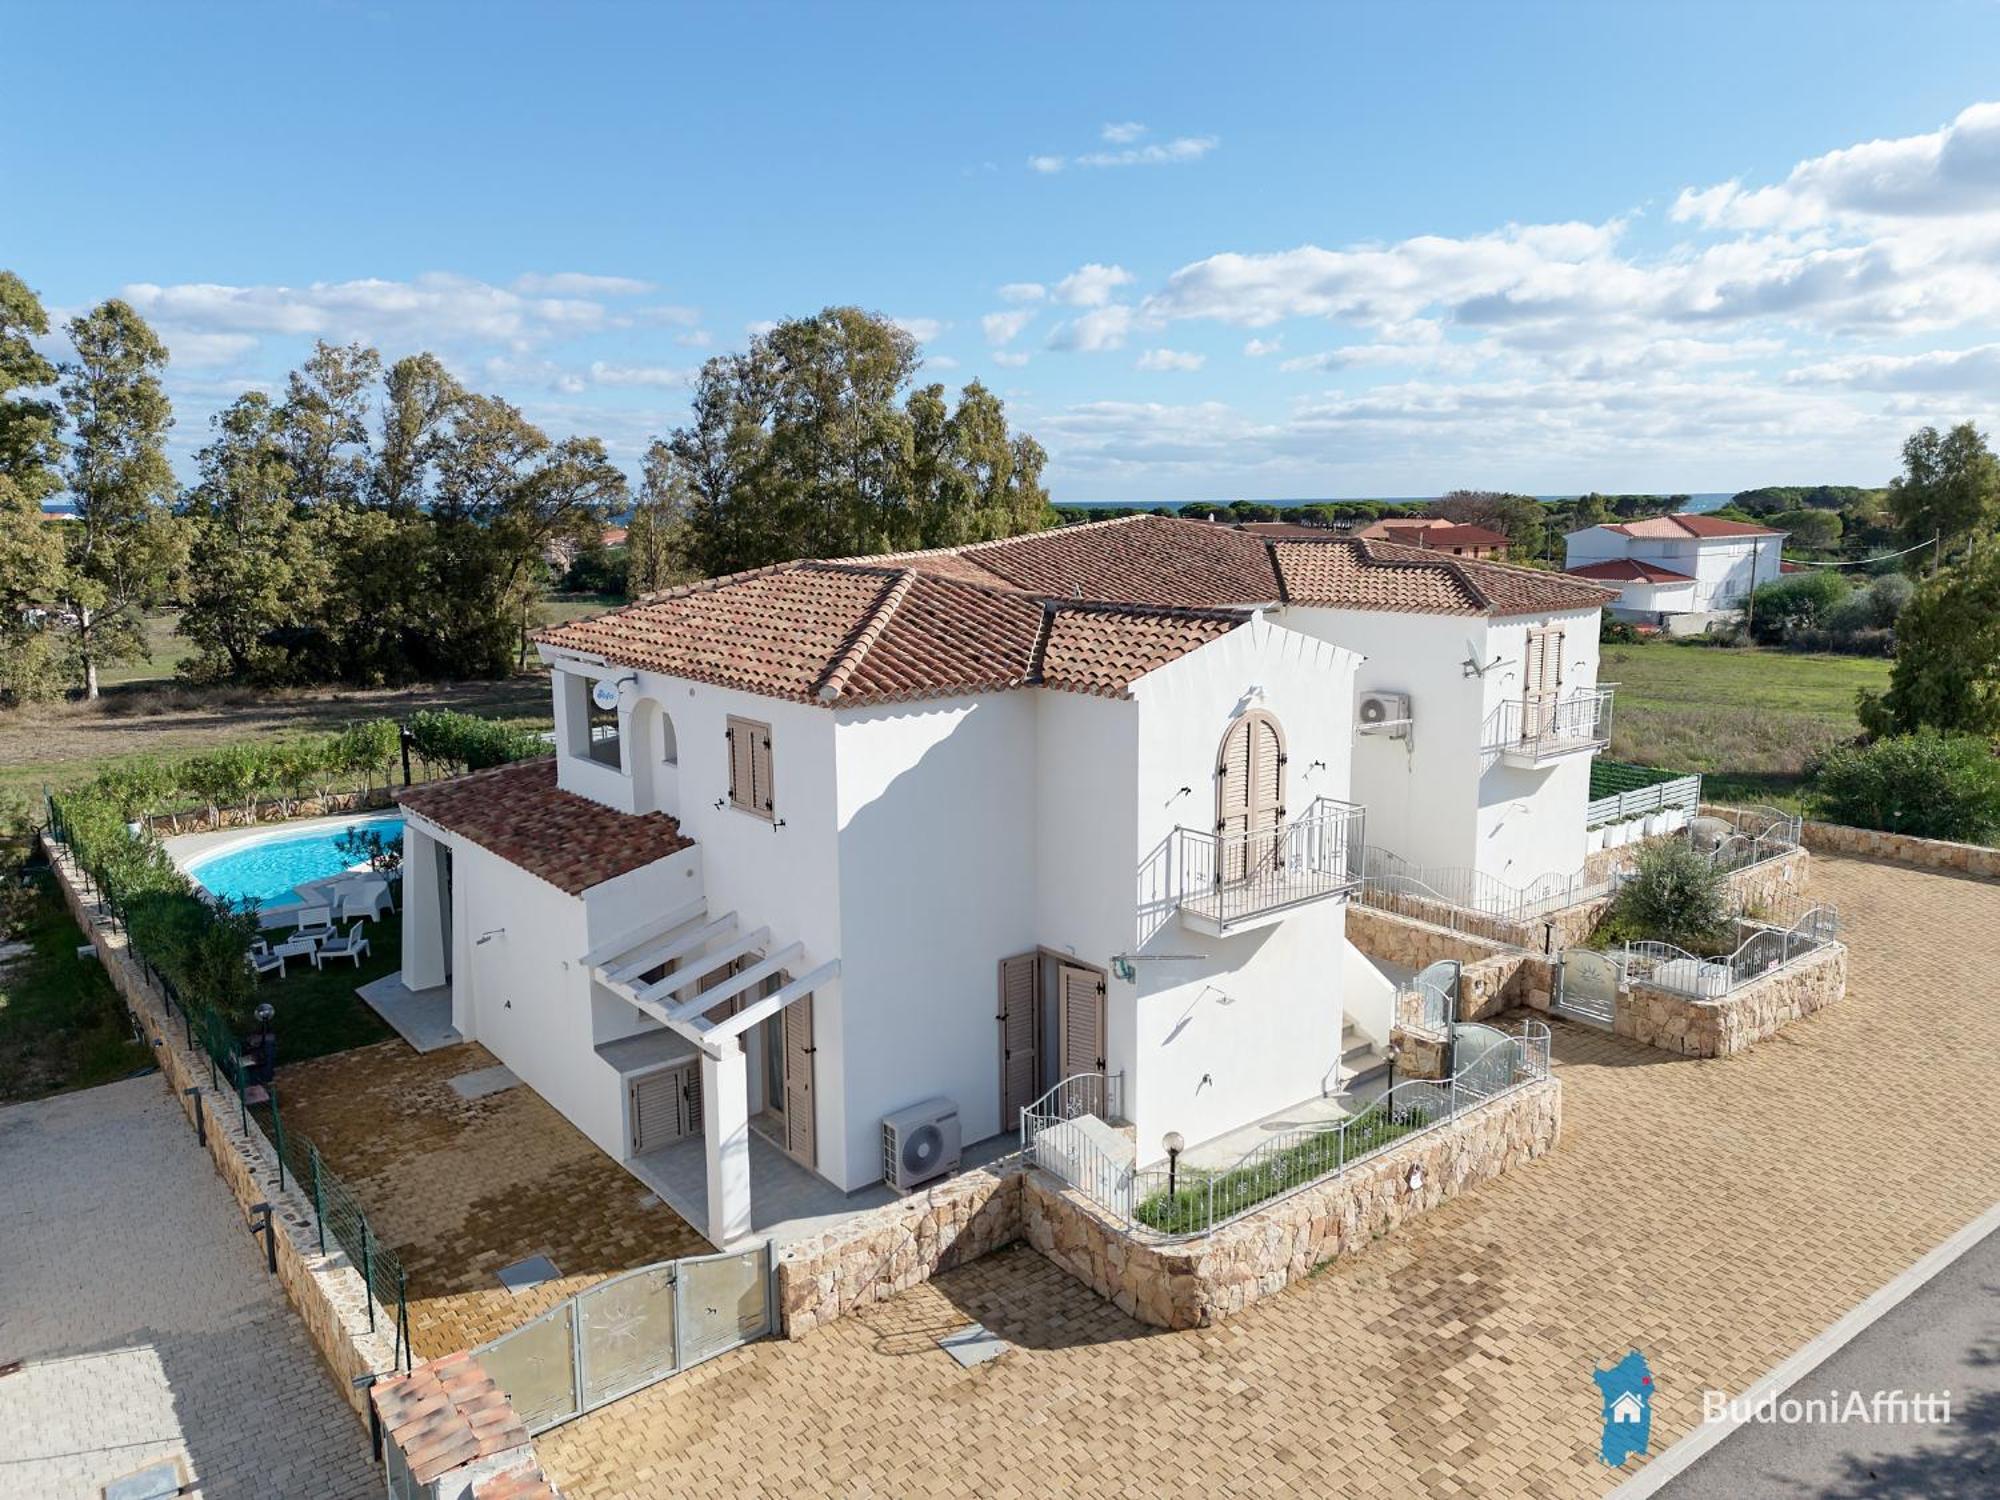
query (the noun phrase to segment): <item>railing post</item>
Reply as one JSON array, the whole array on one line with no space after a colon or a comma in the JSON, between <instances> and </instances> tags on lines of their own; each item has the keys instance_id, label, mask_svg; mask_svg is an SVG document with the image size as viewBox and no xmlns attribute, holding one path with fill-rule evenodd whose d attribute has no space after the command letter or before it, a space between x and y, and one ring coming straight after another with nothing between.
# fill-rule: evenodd
<instances>
[{"instance_id":1,"label":"railing post","mask_svg":"<svg viewBox=\"0 0 2000 1500\"><path fill-rule=\"evenodd\" d=\"M325 1239L325 1217L321 1162L317 1147L309 1142L309 1164L312 1182L312 1190L318 1238L319 1251L323 1256L326 1248Z\"/></svg>"},{"instance_id":2,"label":"railing post","mask_svg":"<svg viewBox=\"0 0 2000 1500\"><path fill-rule=\"evenodd\" d=\"M362 1271L368 1311L369 1332L374 1333L376 1324L375 1313L375 1299L372 1280L372 1244L368 1223L364 1215L360 1220L362 1247Z\"/></svg>"}]
</instances>

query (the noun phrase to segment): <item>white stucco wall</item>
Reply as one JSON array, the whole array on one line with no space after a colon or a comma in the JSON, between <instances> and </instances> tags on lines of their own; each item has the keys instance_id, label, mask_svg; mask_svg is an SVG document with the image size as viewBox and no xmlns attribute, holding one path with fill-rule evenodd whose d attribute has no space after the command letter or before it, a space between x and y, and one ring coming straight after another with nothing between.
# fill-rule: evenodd
<instances>
[{"instance_id":1,"label":"white stucco wall","mask_svg":"<svg viewBox=\"0 0 2000 1500\"><path fill-rule=\"evenodd\" d=\"M1001 1131L997 967L1000 958L1035 947L1037 693L1024 691L831 713L837 762L843 1011L841 1035L845 1121L842 1134L820 1139L821 1171L850 1189L880 1178L882 1115L937 1094L958 1105L963 1140L971 1144Z\"/></svg>"},{"instance_id":2,"label":"white stucco wall","mask_svg":"<svg viewBox=\"0 0 2000 1500\"><path fill-rule=\"evenodd\" d=\"M1524 886L1550 874L1569 875L1581 868L1586 853L1585 810L1589 800L1590 754L1571 753L1534 770L1507 765L1495 749L1481 755L1472 867L1511 886ZM1501 661L1479 680L1487 732L1481 741L1491 745L1503 706L1522 695L1526 638L1531 629L1554 627L1564 631L1560 690L1565 699L1596 686L1599 660L1599 610L1591 609L1532 617L1502 617L1486 621L1487 661Z\"/></svg>"},{"instance_id":3,"label":"white stucco wall","mask_svg":"<svg viewBox=\"0 0 2000 1500\"><path fill-rule=\"evenodd\" d=\"M1627 608L1704 611L1741 608L1754 581L1758 586L1780 577L1783 534L1759 537L1679 538L1630 537L1603 527L1594 527L1567 534L1565 568L1573 568L1605 560L1630 558L1688 575L1695 580L1691 598L1684 602L1678 596L1647 606L1632 601Z\"/></svg>"},{"instance_id":4,"label":"white stucco wall","mask_svg":"<svg viewBox=\"0 0 2000 1500\"><path fill-rule=\"evenodd\" d=\"M1298 908L1273 925L1216 939L1187 929L1173 912L1149 899L1160 889L1161 849L1170 886L1176 879L1175 828L1213 831L1217 753L1230 722L1248 707L1273 713L1285 734L1287 816L1300 817L1317 796L1349 801L1355 653L1262 619L1141 679L1132 690L1139 710L1136 772L1127 795L1136 802L1138 953L1133 982L1112 978L1109 994L1132 1012L1127 1103L1142 1161L1162 1155L1161 1138L1171 1129L1198 1143L1336 1087L1342 1020L1344 906L1329 901ZM1113 1044L1112 1066L1119 1066L1122 1046Z\"/></svg>"}]
</instances>

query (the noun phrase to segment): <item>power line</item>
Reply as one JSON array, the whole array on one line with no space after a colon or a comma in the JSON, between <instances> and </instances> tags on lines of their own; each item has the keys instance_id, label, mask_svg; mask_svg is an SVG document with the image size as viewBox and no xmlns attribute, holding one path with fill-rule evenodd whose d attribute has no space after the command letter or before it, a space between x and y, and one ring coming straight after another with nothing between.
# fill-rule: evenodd
<instances>
[{"instance_id":1,"label":"power line","mask_svg":"<svg viewBox=\"0 0 2000 1500\"><path fill-rule=\"evenodd\" d=\"M1940 540L1939 535L1899 551L1868 558L1832 561L1818 561L1795 559L1781 559L1793 567L1812 567L1835 568L1868 566L1900 557L1923 549L1937 546Z\"/></svg>"}]
</instances>

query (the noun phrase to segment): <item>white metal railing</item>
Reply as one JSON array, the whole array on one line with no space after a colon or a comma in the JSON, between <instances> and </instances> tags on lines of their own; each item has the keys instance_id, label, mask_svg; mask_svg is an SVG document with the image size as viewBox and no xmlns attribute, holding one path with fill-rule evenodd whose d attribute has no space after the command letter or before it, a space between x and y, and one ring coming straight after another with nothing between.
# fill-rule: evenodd
<instances>
[{"instance_id":1,"label":"white metal railing","mask_svg":"<svg viewBox=\"0 0 2000 1500\"><path fill-rule=\"evenodd\" d=\"M1123 1073L1099 1072L1076 1073L1059 1082L1040 1098L1020 1111L1020 1133L1023 1152L1033 1152L1036 1133L1050 1125L1087 1116L1094 1116L1109 1123L1123 1118L1122 1107Z\"/></svg>"},{"instance_id":2,"label":"white metal railing","mask_svg":"<svg viewBox=\"0 0 2000 1500\"><path fill-rule=\"evenodd\" d=\"M1625 944L1618 953L1623 985L1635 981L1697 999L1716 1000L1823 948L1838 935L1838 914L1831 905L1814 905L1787 927L1751 922L1752 930L1731 953L1704 959L1668 943L1645 941Z\"/></svg>"},{"instance_id":3,"label":"white metal railing","mask_svg":"<svg viewBox=\"0 0 2000 1500\"><path fill-rule=\"evenodd\" d=\"M1539 760L1609 744L1614 689L1600 686L1560 698L1551 695L1504 701L1489 722L1493 727L1487 748Z\"/></svg>"},{"instance_id":4,"label":"white metal railing","mask_svg":"<svg viewBox=\"0 0 2000 1500\"><path fill-rule=\"evenodd\" d=\"M1351 891L1361 878L1361 858L1365 845L1365 811L1360 805L1318 797L1302 816L1278 827L1225 835L1182 828L1176 829L1174 864L1178 905L1223 928L1288 907Z\"/></svg>"},{"instance_id":5,"label":"white metal railing","mask_svg":"<svg viewBox=\"0 0 2000 1500\"><path fill-rule=\"evenodd\" d=\"M1791 853L1800 846L1802 818L1765 806L1758 806L1702 815L1690 824L1688 836L1694 847L1704 853L1717 868L1729 873Z\"/></svg>"},{"instance_id":6,"label":"white metal railing","mask_svg":"<svg viewBox=\"0 0 2000 1500\"><path fill-rule=\"evenodd\" d=\"M1462 975L1462 963L1457 960L1441 958L1415 974L1399 991L1397 1014L1404 1022L1433 1033L1447 1032L1457 1016L1457 998ZM1413 996L1415 1002L1405 1009L1400 997L1405 994Z\"/></svg>"},{"instance_id":7,"label":"white metal railing","mask_svg":"<svg viewBox=\"0 0 2000 1500\"><path fill-rule=\"evenodd\" d=\"M1066 1077L1032 1105L1021 1110L1019 1127L1023 1158L1071 1184L1100 1204L1128 1202L1132 1163L1130 1157L1120 1160L1081 1129L1056 1129L1087 1118L1109 1123L1122 1118L1122 1073L1089 1072Z\"/></svg>"},{"instance_id":8,"label":"white metal railing","mask_svg":"<svg viewBox=\"0 0 2000 1500\"><path fill-rule=\"evenodd\" d=\"M1617 793L1593 800L1586 805L1585 828L1616 823L1658 812L1680 809L1693 813L1699 809L1701 781L1700 775L1691 775Z\"/></svg>"},{"instance_id":9,"label":"white metal railing","mask_svg":"<svg viewBox=\"0 0 2000 1500\"><path fill-rule=\"evenodd\" d=\"M1225 1168L1194 1168L1158 1163L1130 1173L1123 1203L1098 1199L1101 1205L1122 1216L1130 1230L1158 1240L1178 1240L1212 1232L1283 1197L1331 1179L1413 1135L1440 1128L1462 1112L1550 1076L1550 1034L1547 1024L1529 1019L1499 1047L1445 1081L1409 1080L1399 1083L1355 1115L1331 1125L1300 1128L1271 1137Z\"/></svg>"},{"instance_id":10,"label":"white metal railing","mask_svg":"<svg viewBox=\"0 0 2000 1500\"><path fill-rule=\"evenodd\" d=\"M1503 920L1524 922L1605 893L1613 886L1609 878L1590 879L1583 868L1567 874L1549 873L1518 887L1469 867L1417 866L1388 850L1369 845L1362 859L1363 880L1358 897L1366 904L1435 923L1440 916L1426 913L1433 906L1461 908Z\"/></svg>"}]
</instances>

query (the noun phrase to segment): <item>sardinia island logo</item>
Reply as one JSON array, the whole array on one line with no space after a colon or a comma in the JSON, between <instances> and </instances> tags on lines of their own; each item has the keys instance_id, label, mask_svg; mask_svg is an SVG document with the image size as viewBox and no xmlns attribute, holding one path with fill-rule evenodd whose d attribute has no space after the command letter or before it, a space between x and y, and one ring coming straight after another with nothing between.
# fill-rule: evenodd
<instances>
[{"instance_id":1,"label":"sardinia island logo","mask_svg":"<svg viewBox=\"0 0 2000 1500\"><path fill-rule=\"evenodd\" d=\"M1602 1431L1600 1452L1603 1463L1621 1467L1632 1454L1645 1455L1649 1443L1653 1382L1647 1362L1641 1353L1633 1349L1611 1368L1593 1370L1593 1378L1600 1391L1602 1406Z\"/></svg>"}]
</instances>

